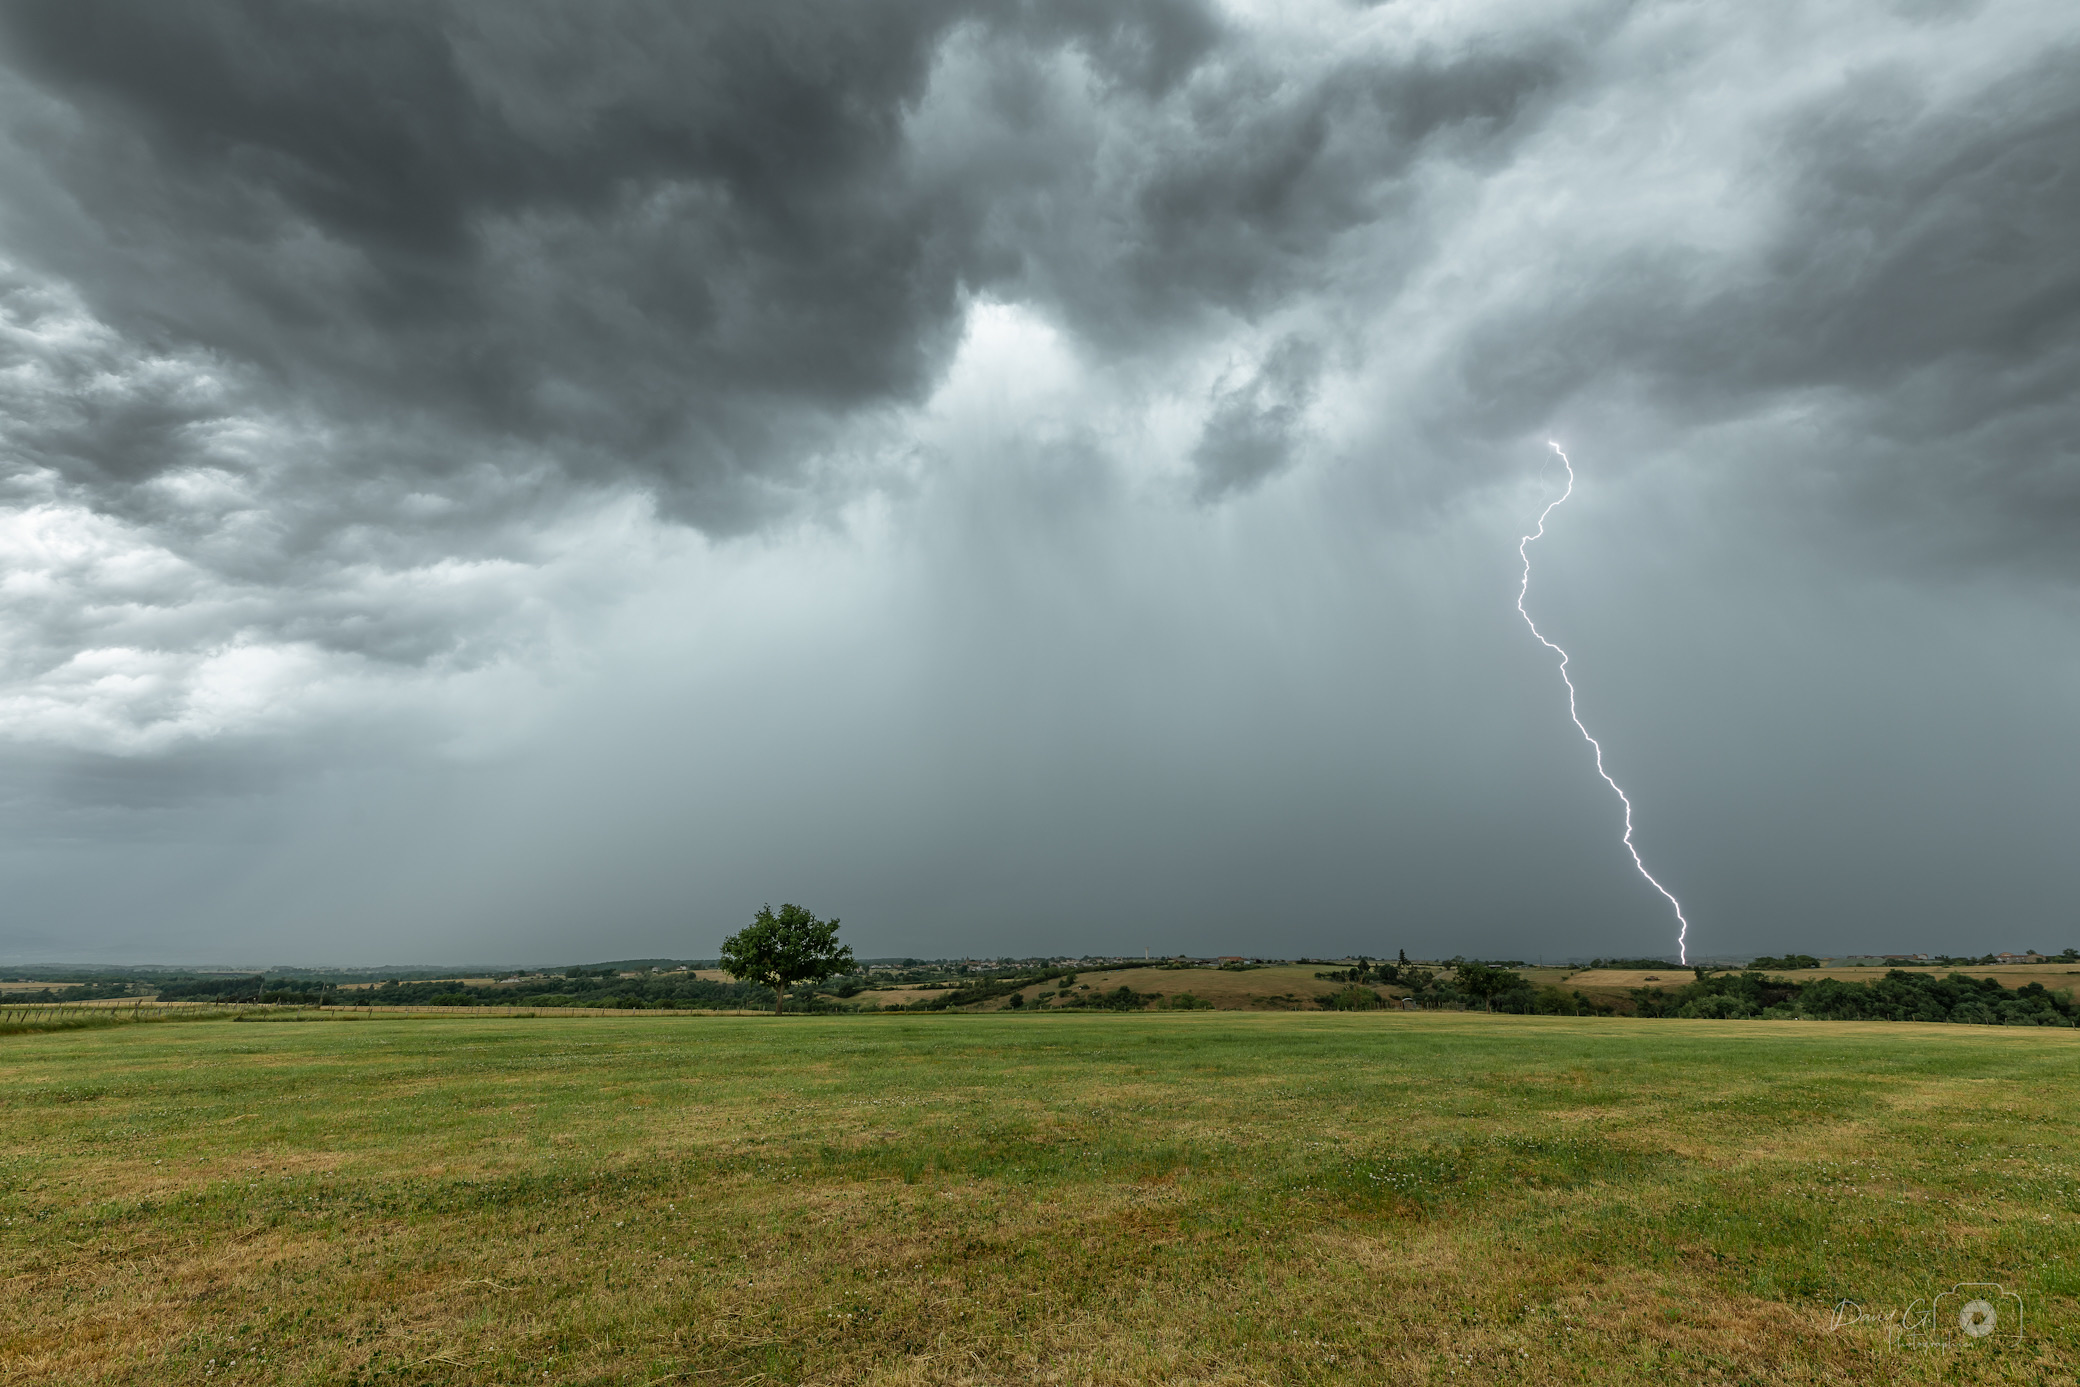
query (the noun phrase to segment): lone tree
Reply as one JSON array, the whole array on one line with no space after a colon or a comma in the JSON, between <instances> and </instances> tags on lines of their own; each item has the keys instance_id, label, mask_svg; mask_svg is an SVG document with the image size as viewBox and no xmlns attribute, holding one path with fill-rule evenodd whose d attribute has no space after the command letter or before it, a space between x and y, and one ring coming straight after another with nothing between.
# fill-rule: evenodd
<instances>
[{"instance_id":1,"label":"lone tree","mask_svg":"<svg viewBox=\"0 0 2080 1387\"><path fill-rule=\"evenodd\" d=\"M1483 1001L1485 1010L1492 1011L1493 999L1524 984L1521 975L1509 970L1494 968L1478 962L1461 962L1455 968L1457 985L1461 991Z\"/></svg>"},{"instance_id":2,"label":"lone tree","mask_svg":"<svg viewBox=\"0 0 2080 1387\"><path fill-rule=\"evenodd\" d=\"M776 914L769 905L760 908L752 924L723 941L720 960L722 969L736 978L761 983L775 990L775 1015L781 1014L786 988L803 981L820 982L829 977L850 971L855 965L852 949L837 942L838 918L821 921L808 910L793 904L784 904Z\"/></svg>"}]
</instances>

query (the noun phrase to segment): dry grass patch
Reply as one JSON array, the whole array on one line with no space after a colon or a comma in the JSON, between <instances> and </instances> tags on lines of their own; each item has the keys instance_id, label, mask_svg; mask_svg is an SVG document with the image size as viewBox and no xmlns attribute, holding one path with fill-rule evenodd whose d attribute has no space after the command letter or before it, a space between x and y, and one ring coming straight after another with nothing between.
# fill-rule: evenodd
<instances>
[{"instance_id":1,"label":"dry grass patch","mask_svg":"<svg viewBox=\"0 0 2080 1387\"><path fill-rule=\"evenodd\" d=\"M2080 1144L2070 1125L2080 1036L2033 1030L1453 1016L1195 1014L1012 1017L400 1019L279 1026L200 1024L15 1037L0 1042L0 1240L11 1317L0 1335L0 1382L1107 1384L1164 1383L2069 1381L2078 1362ZM1939 1276L2006 1281L2030 1297L2032 1339L2020 1349L1902 1355L1869 1333L1827 1331L1837 1301L1903 1306Z\"/></svg>"}]
</instances>

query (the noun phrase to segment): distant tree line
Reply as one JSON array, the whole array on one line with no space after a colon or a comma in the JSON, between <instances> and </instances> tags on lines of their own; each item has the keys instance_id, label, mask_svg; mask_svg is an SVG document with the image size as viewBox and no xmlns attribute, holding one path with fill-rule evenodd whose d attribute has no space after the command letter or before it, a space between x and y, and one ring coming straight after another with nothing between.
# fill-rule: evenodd
<instances>
[{"instance_id":1,"label":"distant tree line","mask_svg":"<svg viewBox=\"0 0 2080 1387\"><path fill-rule=\"evenodd\" d=\"M2013 958L2004 961L1992 953L1978 956L1960 956L1940 955L1927 961L1931 964L1950 967L1965 966L1990 967L2016 962ZM2056 956L2031 952L2039 961L2080 962L2080 951L2069 947Z\"/></svg>"},{"instance_id":2,"label":"distant tree line","mask_svg":"<svg viewBox=\"0 0 2080 1387\"><path fill-rule=\"evenodd\" d=\"M211 978L165 983L157 988L159 1000L178 1000L299 1005L338 1004L337 984L327 981L253 975L248 977Z\"/></svg>"},{"instance_id":3,"label":"distant tree line","mask_svg":"<svg viewBox=\"0 0 2080 1387\"><path fill-rule=\"evenodd\" d=\"M753 983L701 979L689 972L622 976L609 970L570 969L561 977L533 977L490 985L460 985L452 982L396 981L343 994L342 999L356 1005L426 1005L443 1006L500 1005L542 1008L575 1007L630 1009L722 1009L769 1008L775 1003L772 989Z\"/></svg>"},{"instance_id":4,"label":"distant tree line","mask_svg":"<svg viewBox=\"0 0 2080 1387\"><path fill-rule=\"evenodd\" d=\"M1714 1019L1791 1019L1912 1021L1991 1025L2072 1027L2080 1020L2080 1008L2065 994L2032 982L2013 990L1990 978L1973 978L1954 973L1944 977L1895 969L1868 983L1826 978L1800 983L1751 969L1738 973L1701 975L1691 983L1673 990L1635 989L1630 993L1639 1016Z\"/></svg>"},{"instance_id":5,"label":"distant tree line","mask_svg":"<svg viewBox=\"0 0 2080 1387\"><path fill-rule=\"evenodd\" d=\"M1501 1013L1574 1016L1615 1014L1616 1007L1578 991L1568 992L1554 985L1536 986L1510 966L1473 960L1455 960L1442 969L1407 963L1405 958L1400 963L1375 963L1361 959L1356 968L1318 973L1316 978L1348 984L1341 991L1316 998L1318 1004L1332 1010L1366 1010L1406 1003L1424 1009L1477 1009ZM1370 983L1400 986L1408 990L1400 1003L1368 988Z\"/></svg>"},{"instance_id":6,"label":"distant tree line","mask_svg":"<svg viewBox=\"0 0 2080 1387\"><path fill-rule=\"evenodd\" d=\"M2035 982L2011 989L1994 979L1895 971L1868 983L1825 978L1804 982L1769 976L1754 968L1737 973L1714 973L1699 967L1692 982L1675 989L1638 988L1630 990L1631 1014L1647 1018L1871 1020L2066 1027L2080 1025L2080 1007L2064 993ZM1460 961L1447 972L1411 965L1389 966L1412 1004L1426 1008L1474 1008L1503 1013L1553 1015L1614 1015L1619 1008L1580 992L1533 984L1514 971L1474 961ZM1375 968L1325 975L1331 980L1349 982L1343 991L1316 999L1325 1007L1348 1011L1393 1004L1360 985L1367 977L1389 981Z\"/></svg>"},{"instance_id":7,"label":"distant tree line","mask_svg":"<svg viewBox=\"0 0 2080 1387\"><path fill-rule=\"evenodd\" d=\"M39 991L13 990L4 994L7 1003L73 1002L144 995L150 990L125 981L98 981L82 984L43 988Z\"/></svg>"},{"instance_id":8,"label":"distant tree line","mask_svg":"<svg viewBox=\"0 0 2080 1387\"><path fill-rule=\"evenodd\" d=\"M272 977L220 978L165 985L158 993L163 1000L362 1006L485 1006L736 1009L773 1006L773 991L759 985L700 979L689 972L623 976L611 969L570 968L561 976L531 977L485 984L464 984L449 980L395 979L371 986L344 988L319 980Z\"/></svg>"}]
</instances>

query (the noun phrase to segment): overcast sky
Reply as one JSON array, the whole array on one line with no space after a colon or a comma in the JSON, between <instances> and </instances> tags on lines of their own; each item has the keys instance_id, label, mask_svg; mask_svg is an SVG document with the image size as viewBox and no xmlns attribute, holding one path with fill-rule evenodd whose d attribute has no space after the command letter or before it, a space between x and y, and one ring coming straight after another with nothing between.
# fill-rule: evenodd
<instances>
[{"instance_id":1,"label":"overcast sky","mask_svg":"<svg viewBox=\"0 0 2080 1387\"><path fill-rule=\"evenodd\" d=\"M659 0L4 0L0 49L0 959L351 964L705 955L768 900L837 914L861 954L1223 952L1534 956L1672 952L1674 917L1624 855L1620 809L1571 724L1555 663L1516 616L1517 543L1564 481L1546 440L1567 446L1580 482L1532 553L1531 612L1572 655L1582 714L1636 805L1639 850L1687 909L1693 953L2052 949L2080 943L2080 30L2065 0L1806 4L1489 0L1199 5L1186 0L677 4Z\"/></svg>"}]
</instances>

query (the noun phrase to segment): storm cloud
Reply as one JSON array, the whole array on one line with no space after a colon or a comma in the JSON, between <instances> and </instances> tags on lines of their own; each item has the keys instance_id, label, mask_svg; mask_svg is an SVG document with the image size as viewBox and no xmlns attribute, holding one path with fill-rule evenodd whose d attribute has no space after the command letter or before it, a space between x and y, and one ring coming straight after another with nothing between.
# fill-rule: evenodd
<instances>
[{"instance_id":1,"label":"storm cloud","mask_svg":"<svg viewBox=\"0 0 2080 1387\"><path fill-rule=\"evenodd\" d=\"M12 0L0 9L0 693L13 906L0 953L562 956L581 937L694 954L751 902L810 892L892 950L1392 948L1520 954L1661 949L1660 906L1636 890L1538 651L1510 628L1515 540L1549 486L1543 440L1565 436L1586 483L1546 550L1533 601L1565 635L1672 885L1696 887L1708 952L1829 943L2022 947L2071 886L2045 829L2080 807L2042 767L2069 762L2080 459L2080 41L2050 8L2018 3L1705 8L1670 5L751 4ZM1985 845L1937 883L1929 843Z\"/></svg>"}]
</instances>

